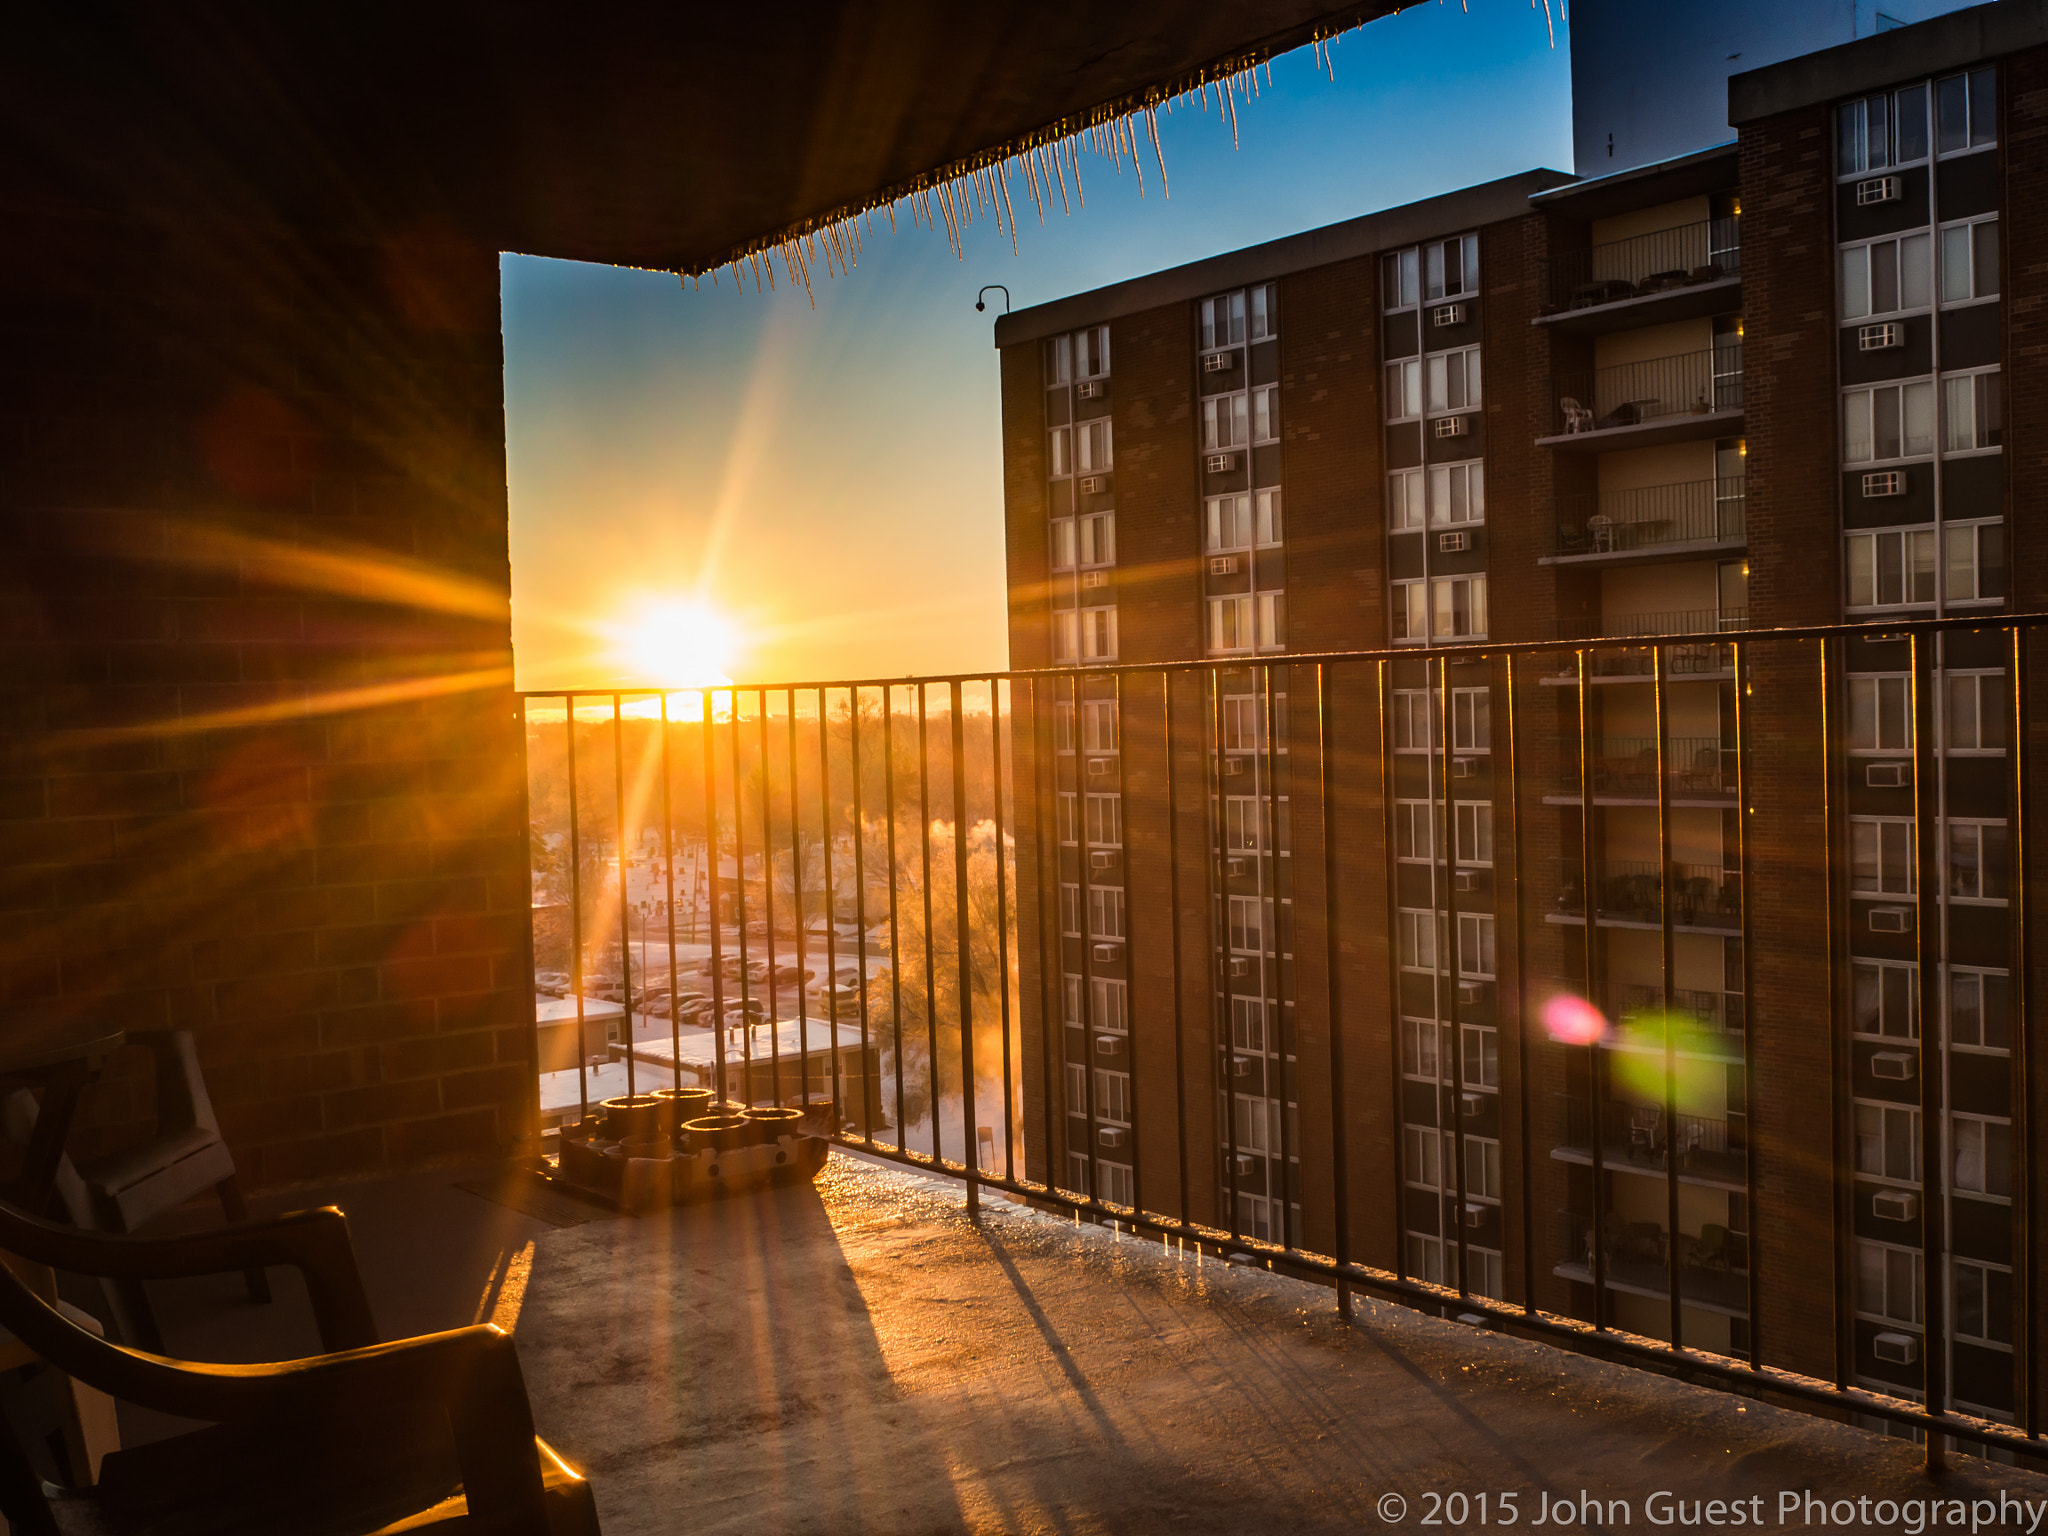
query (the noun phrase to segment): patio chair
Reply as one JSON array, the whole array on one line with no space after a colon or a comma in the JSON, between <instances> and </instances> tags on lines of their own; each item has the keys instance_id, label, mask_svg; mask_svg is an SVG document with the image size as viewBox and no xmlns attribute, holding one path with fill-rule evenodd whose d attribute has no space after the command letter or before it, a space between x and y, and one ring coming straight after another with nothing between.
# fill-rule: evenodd
<instances>
[{"instance_id":1,"label":"patio chair","mask_svg":"<svg viewBox=\"0 0 2048 1536\"><path fill-rule=\"evenodd\" d=\"M209 1189L216 1194L228 1222L246 1220L247 1209L200 1070L194 1038L187 1030L130 1030L130 1040L149 1049L154 1059L155 1135L139 1145L85 1164L61 1163L56 1186L72 1222L79 1226L108 1232L131 1232ZM161 1350L161 1338L141 1284L116 1280L107 1289L122 1340L140 1349ZM25 1090L10 1095L3 1109L8 1136L24 1145L37 1117L34 1097ZM262 1303L272 1299L267 1279L260 1268L248 1270L245 1280L251 1301Z\"/></svg>"},{"instance_id":2,"label":"patio chair","mask_svg":"<svg viewBox=\"0 0 2048 1536\"><path fill-rule=\"evenodd\" d=\"M1629 1131L1630 1135L1629 1158L1632 1163L1636 1160L1638 1152L1646 1154L1650 1160L1654 1161L1658 1151L1661 1112L1654 1109L1639 1108L1632 1113Z\"/></svg>"},{"instance_id":3,"label":"patio chair","mask_svg":"<svg viewBox=\"0 0 2048 1536\"><path fill-rule=\"evenodd\" d=\"M1566 435L1593 430L1595 422L1594 413L1574 397L1561 397L1559 403L1566 419Z\"/></svg>"},{"instance_id":4,"label":"patio chair","mask_svg":"<svg viewBox=\"0 0 2048 1536\"><path fill-rule=\"evenodd\" d=\"M1725 1272L1732 1268L1732 1252L1729 1230L1723 1225L1707 1223L1702 1225L1700 1236L1691 1243L1691 1267L1700 1270L1717 1269Z\"/></svg>"},{"instance_id":5,"label":"patio chair","mask_svg":"<svg viewBox=\"0 0 2048 1536\"><path fill-rule=\"evenodd\" d=\"M1587 528L1594 552L1613 552L1620 548L1620 528L1612 518L1604 514L1595 514L1587 519Z\"/></svg>"},{"instance_id":6,"label":"patio chair","mask_svg":"<svg viewBox=\"0 0 2048 1536\"><path fill-rule=\"evenodd\" d=\"M489 1324L380 1345L342 1212L330 1207L204 1233L156 1239L78 1231L0 1204L0 1249L35 1263L82 1273L138 1279L211 1274L278 1264L302 1270L326 1355L272 1364L194 1364L109 1343L53 1306L9 1267L0 1266L0 1326L54 1367L112 1397L209 1426L104 1456L97 1485L46 1488L12 1429L0 1422L0 1507L14 1532L45 1536L169 1536L224 1531L345 1536L401 1527L408 1532L491 1530L526 1536L597 1536L599 1528L588 1484L536 1436L512 1337Z\"/></svg>"}]
</instances>

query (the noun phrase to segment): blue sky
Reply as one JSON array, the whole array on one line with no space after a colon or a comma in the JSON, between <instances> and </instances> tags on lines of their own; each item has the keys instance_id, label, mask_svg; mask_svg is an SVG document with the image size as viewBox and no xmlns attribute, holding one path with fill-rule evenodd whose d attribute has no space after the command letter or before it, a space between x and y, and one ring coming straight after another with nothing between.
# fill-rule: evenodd
<instances>
[{"instance_id":1,"label":"blue sky","mask_svg":"<svg viewBox=\"0 0 2048 1536\"><path fill-rule=\"evenodd\" d=\"M989 314L972 308L982 284L1005 283L1019 307L1541 165L1570 170L1570 71L1563 17L1552 48L1543 13L1522 0L1423 5L1346 36L1333 51L1335 81L1321 75L1307 49L1276 62L1257 99L1239 110L1239 147L1216 112L1184 105L1161 121L1170 197L1149 165L1141 197L1134 175L1083 155L1086 207L1036 223L1019 178L1012 195L1025 210L1016 253L989 221L968 226L963 261L939 231L878 222L854 273L817 281L815 312L802 291L736 295L729 279L691 291L660 275L508 255L503 261L515 652L521 687L653 682L616 638L660 604L703 600L729 617L738 640L724 666L738 680L774 682L1005 666L998 374Z\"/></svg>"}]
</instances>

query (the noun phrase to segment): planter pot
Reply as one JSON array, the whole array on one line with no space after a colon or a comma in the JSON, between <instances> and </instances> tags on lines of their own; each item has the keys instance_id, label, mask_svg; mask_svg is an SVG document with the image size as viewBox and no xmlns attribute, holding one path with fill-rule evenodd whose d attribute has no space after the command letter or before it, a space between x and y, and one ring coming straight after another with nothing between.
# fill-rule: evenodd
<instances>
[{"instance_id":1,"label":"planter pot","mask_svg":"<svg viewBox=\"0 0 2048 1536\"><path fill-rule=\"evenodd\" d=\"M746 1118L736 1115L710 1115L687 1122L682 1128L686 1153L692 1156L707 1150L721 1152L735 1149L747 1143L750 1126Z\"/></svg>"},{"instance_id":2,"label":"planter pot","mask_svg":"<svg viewBox=\"0 0 2048 1536\"><path fill-rule=\"evenodd\" d=\"M673 1142L669 1134L658 1131L654 1134L631 1137L622 1143L623 1155L629 1159L666 1161L674 1157L675 1151Z\"/></svg>"},{"instance_id":3,"label":"planter pot","mask_svg":"<svg viewBox=\"0 0 2048 1536\"><path fill-rule=\"evenodd\" d=\"M797 1134L802 1128L804 1112L797 1108L762 1107L745 1110L743 1117L749 1129L751 1140L758 1143L771 1143L783 1134Z\"/></svg>"},{"instance_id":4,"label":"planter pot","mask_svg":"<svg viewBox=\"0 0 2048 1536\"><path fill-rule=\"evenodd\" d=\"M701 1088L661 1089L653 1096L660 1101L659 1122L664 1129L673 1132L686 1122L712 1113L713 1095L710 1090Z\"/></svg>"},{"instance_id":5,"label":"planter pot","mask_svg":"<svg viewBox=\"0 0 2048 1536\"><path fill-rule=\"evenodd\" d=\"M608 1139L622 1141L630 1137L656 1134L660 1130L659 1117L661 1101L655 1094L642 1094L629 1097L621 1096L604 1101L606 1135Z\"/></svg>"}]
</instances>

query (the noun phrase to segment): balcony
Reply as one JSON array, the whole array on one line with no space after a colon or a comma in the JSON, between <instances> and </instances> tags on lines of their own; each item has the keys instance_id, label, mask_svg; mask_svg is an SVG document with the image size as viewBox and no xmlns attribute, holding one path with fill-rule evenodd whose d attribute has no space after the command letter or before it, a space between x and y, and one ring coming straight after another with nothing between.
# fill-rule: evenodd
<instances>
[{"instance_id":1,"label":"balcony","mask_svg":"<svg viewBox=\"0 0 2048 1536\"><path fill-rule=\"evenodd\" d=\"M1548 382L1551 416L1547 434L1538 439L1538 445L1574 452L1600 452L1740 434L1743 420L1743 355L1740 341L1732 339L1707 350L1558 375Z\"/></svg>"},{"instance_id":2,"label":"balcony","mask_svg":"<svg viewBox=\"0 0 2048 1536\"><path fill-rule=\"evenodd\" d=\"M1730 932L1740 928L1742 907L1740 873L1713 866L1673 863L1671 878L1673 927L1690 931ZM1661 927L1665 886L1662 868L1653 862L1612 860L1596 865L1596 921L1601 927ZM1584 920L1584 890L1579 859L1557 860L1558 894L1553 920Z\"/></svg>"},{"instance_id":3,"label":"balcony","mask_svg":"<svg viewBox=\"0 0 2048 1536\"><path fill-rule=\"evenodd\" d=\"M1672 1148L1677 1148L1679 1182L1738 1191L1745 1191L1746 1161L1741 1125L1732 1129L1729 1120L1680 1113L1667 1131L1667 1115L1663 1107L1608 1100L1599 1105L1601 1163L1609 1171L1632 1172L1664 1179L1669 1173ZM1554 1101L1559 1112L1552 1156L1555 1160L1591 1164L1595 1105L1582 1095L1558 1094Z\"/></svg>"},{"instance_id":4,"label":"balcony","mask_svg":"<svg viewBox=\"0 0 2048 1536\"><path fill-rule=\"evenodd\" d=\"M1590 1215L1562 1210L1558 1214L1559 1250L1570 1255L1553 1270L1559 1277L1590 1285L1594 1282L1593 1257L1597 1241L1604 1249L1606 1285L1610 1290L1662 1300L1669 1299L1671 1282L1669 1233L1660 1223L1628 1219L1611 1212L1597 1225ZM1746 1235L1717 1226L1703 1226L1699 1234L1679 1233L1678 1261L1680 1296L1685 1305L1740 1319L1748 1315L1748 1264Z\"/></svg>"},{"instance_id":5,"label":"balcony","mask_svg":"<svg viewBox=\"0 0 2048 1536\"><path fill-rule=\"evenodd\" d=\"M1703 221L1553 256L1550 260L1550 303L1534 323L1564 332L1590 334L1725 313L1740 306L1741 230L1739 217Z\"/></svg>"},{"instance_id":6,"label":"balcony","mask_svg":"<svg viewBox=\"0 0 2048 1536\"><path fill-rule=\"evenodd\" d=\"M1678 803L1720 803L1733 798L1737 785L1737 749L1715 737L1673 737L1666 740L1663 753L1664 773L1670 799ZM1657 741L1653 737L1597 736L1590 740L1591 796L1600 803L1655 803L1659 795ZM1581 799L1585 783L1577 761L1561 765L1555 798Z\"/></svg>"},{"instance_id":7,"label":"balcony","mask_svg":"<svg viewBox=\"0 0 2048 1536\"><path fill-rule=\"evenodd\" d=\"M1736 478L1682 483L1599 494L1561 497L1554 501L1555 551L1544 563L1612 563L1739 550L1746 541L1744 478Z\"/></svg>"}]
</instances>

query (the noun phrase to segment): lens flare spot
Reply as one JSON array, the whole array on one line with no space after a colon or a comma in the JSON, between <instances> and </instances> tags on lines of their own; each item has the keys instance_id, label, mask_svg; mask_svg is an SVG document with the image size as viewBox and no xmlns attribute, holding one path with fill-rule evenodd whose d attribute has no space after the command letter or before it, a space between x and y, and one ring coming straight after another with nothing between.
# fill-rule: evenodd
<instances>
[{"instance_id":1,"label":"lens flare spot","mask_svg":"<svg viewBox=\"0 0 2048 1536\"><path fill-rule=\"evenodd\" d=\"M1561 994L1551 998L1543 1007L1543 1021L1550 1038L1561 1043L1573 1045L1592 1045L1603 1039L1609 1030L1608 1022L1599 1009L1586 999L1568 994Z\"/></svg>"},{"instance_id":2,"label":"lens flare spot","mask_svg":"<svg viewBox=\"0 0 2048 1536\"><path fill-rule=\"evenodd\" d=\"M665 687L695 687L730 684L731 678L726 675L737 641L732 627L721 614L701 603L673 603L651 608L627 635L625 649L632 666L650 682Z\"/></svg>"}]
</instances>

